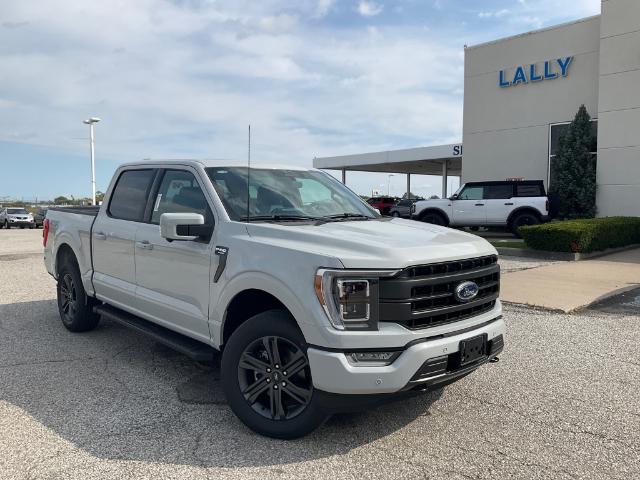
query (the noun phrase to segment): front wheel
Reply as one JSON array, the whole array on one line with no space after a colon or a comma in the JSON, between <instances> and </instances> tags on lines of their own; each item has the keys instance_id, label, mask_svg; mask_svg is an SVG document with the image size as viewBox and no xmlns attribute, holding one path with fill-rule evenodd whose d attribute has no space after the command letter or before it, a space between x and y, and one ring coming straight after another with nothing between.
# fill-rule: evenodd
<instances>
[{"instance_id":1,"label":"front wheel","mask_svg":"<svg viewBox=\"0 0 640 480\"><path fill-rule=\"evenodd\" d=\"M518 238L522 237L520 230L521 227L531 225L536 225L540 223L540 220L534 213L525 212L516 215L512 220L510 225L512 233Z\"/></svg>"},{"instance_id":2,"label":"front wheel","mask_svg":"<svg viewBox=\"0 0 640 480\"><path fill-rule=\"evenodd\" d=\"M328 415L320 406L317 396L314 392L304 338L290 314L282 310L271 310L257 315L243 323L233 334L225 347L222 358L222 385L231 408L243 423L256 432L273 438L290 439L301 437L311 432L324 422Z\"/></svg>"},{"instance_id":3,"label":"front wheel","mask_svg":"<svg viewBox=\"0 0 640 480\"><path fill-rule=\"evenodd\" d=\"M436 212L428 212L421 216L420 220L424 222L442 226L446 226L446 221L443 215Z\"/></svg>"},{"instance_id":4,"label":"front wheel","mask_svg":"<svg viewBox=\"0 0 640 480\"><path fill-rule=\"evenodd\" d=\"M400 217L400 213L397 211L393 211L392 214L393 217L398 218Z\"/></svg>"},{"instance_id":5,"label":"front wheel","mask_svg":"<svg viewBox=\"0 0 640 480\"><path fill-rule=\"evenodd\" d=\"M11 228L10 225L7 220L5 220L4 225L5 229L9 229Z\"/></svg>"}]
</instances>

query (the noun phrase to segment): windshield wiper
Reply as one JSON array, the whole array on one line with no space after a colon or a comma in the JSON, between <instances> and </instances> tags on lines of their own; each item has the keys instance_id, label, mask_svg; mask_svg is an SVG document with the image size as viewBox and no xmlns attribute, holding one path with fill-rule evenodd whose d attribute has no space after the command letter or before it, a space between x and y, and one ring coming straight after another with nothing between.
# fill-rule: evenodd
<instances>
[{"instance_id":1,"label":"windshield wiper","mask_svg":"<svg viewBox=\"0 0 640 480\"><path fill-rule=\"evenodd\" d=\"M278 214L266 215L250 216L247 221L299 221L297 220L306 221L312 221L317 220L322 217L316 217L301 215ZM245 216L244 220L247 220Z\"/></svg>"},{"instance_id":2,"label":"windshield wiper","mask_svg":"<svg viewBox=\"0 0 640 480\"><path fill-rule=\"evenodd\" d=\"M324 217L319 218L315 225L319 225L323 223L332 222L344 221L349 220L369 220L372 218L364 214L345 212L344 213L324 216Z\"/></svg>"}]
</instances>

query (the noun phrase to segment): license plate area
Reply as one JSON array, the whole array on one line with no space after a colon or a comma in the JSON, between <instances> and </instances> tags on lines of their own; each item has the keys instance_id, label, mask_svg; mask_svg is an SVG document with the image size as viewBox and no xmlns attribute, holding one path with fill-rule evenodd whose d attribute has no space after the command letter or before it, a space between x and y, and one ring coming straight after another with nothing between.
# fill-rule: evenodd
<instances>
[{"instance_id":1,"label":"license plate area","mask_svg":"<svg viewBox=\"0 0 640 480\"><path fill-rule=\"evenodd\" d=\"M483 334L472 338L460 341L459 345L460 359L460 366L468 365L478 361L479 360L487 357L487 334Z\"/></svg>"}]
</instances>

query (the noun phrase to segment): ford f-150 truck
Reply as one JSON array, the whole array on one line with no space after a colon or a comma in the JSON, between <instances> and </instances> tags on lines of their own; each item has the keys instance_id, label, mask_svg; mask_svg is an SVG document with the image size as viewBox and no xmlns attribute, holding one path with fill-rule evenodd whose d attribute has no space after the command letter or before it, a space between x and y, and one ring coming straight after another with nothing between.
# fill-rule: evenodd
<instances>
[{"instance_id":1,"label":"ford f-150 truck","mask_svg":"<svg viewBox=\"0 0 640 480\"><path fill-rule=\"evenodd\" d=\"M57 304L63 325L73 333L95 329L101 317L129 326L198 360L211 360L215 351L221 351L221 383L233 412L255 432L279 438L295 438L311 432L333 412L351 410L451 383L496 358L503 347L504 326L499 298L499 268L495 249L480 237L439 226L382 216L341 183L323 171L286 166L250 168L227 163L191 161L132 162L118 167L100 208L49 208L43 229L44 259L48 272L57 280Z\"/></svg>"}]
</instances>

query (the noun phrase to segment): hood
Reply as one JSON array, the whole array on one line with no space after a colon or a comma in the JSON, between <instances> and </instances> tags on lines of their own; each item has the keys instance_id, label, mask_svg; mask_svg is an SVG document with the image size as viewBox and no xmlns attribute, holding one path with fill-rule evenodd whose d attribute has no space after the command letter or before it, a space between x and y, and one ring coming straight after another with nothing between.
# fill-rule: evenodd
<instances>
[{"instance_id":1,"label":"hood","mask_svg":"<svg viewBox=\"0 0 640 480\"><path fill-rule=\"evenodd\" d=\"M284 247L337 258L347 268L403 268L408 266L496 254L496 250L485 240L478 236L461 231L410 220L398 219L380 219L382 220L332 222L319 225L307 224L284 224L268 223L252 224L248 226L248 231L251 236L264 243L274 242Z\"/></svg>"}]
</instances>

